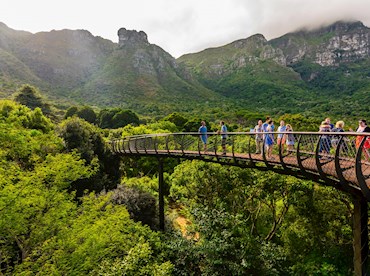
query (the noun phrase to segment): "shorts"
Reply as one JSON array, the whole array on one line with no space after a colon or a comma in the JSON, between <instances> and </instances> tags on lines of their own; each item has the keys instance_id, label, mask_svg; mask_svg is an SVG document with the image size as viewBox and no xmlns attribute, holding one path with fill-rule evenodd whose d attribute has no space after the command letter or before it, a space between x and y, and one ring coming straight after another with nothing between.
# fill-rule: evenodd
<instances>
[{"instance_id":1,"label":"shorts","mask_svg":"<svg viewBox=\"0 0 370 276\"><path fill-rule=\"evenodd\" d=\"M226 145L226 139L227 141L226 137L224 138L222 137L221 141L221 145L224 146Z\"/></svg>"}]
</instances>

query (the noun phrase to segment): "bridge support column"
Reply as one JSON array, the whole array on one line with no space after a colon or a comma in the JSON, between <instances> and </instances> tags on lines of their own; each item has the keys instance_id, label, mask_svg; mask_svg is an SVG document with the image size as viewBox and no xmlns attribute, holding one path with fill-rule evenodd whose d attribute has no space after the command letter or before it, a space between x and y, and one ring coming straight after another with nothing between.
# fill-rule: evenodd
<instances>
[{"instance_id":1,"label":"bridge support column","mask_svg":"<svg viewBox=\"0 0 370 276\"><path fill-rule=\"evenodd\" d=\"M165 229L165 225L164 206L164 189L163 170L163 161L162 159L158 159L158 181L159 189L158 187L159 201L159 226L160 230L164 231Z\"/></svg>"},{"instance_id":2,"label":"bridge support column","mask_svg":"<svg viewBox=\"0 0 370 276\"><path fill-rule=\"evenodd\" d=\"M363 275L369 275L367 270L368 260L369 247L368 240L368 210L367 201L363 198L359 198L355 197L353 202L354 202L353 230L354 239L353 241L354 255L354 271L356 276Z\"/></svg>"}]
</instances>

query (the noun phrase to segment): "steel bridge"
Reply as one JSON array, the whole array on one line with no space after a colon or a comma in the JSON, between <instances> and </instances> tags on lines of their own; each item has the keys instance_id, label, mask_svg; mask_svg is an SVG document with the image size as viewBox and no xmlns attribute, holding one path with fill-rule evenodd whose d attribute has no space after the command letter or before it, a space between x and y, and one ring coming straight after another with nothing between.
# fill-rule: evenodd
<instances>
[{"instance_id":1,"label":"steel bridge","mask_svg":"<svg viewBox=\"0 0 370 276\"><path fill-rule=\"evenodd\" d=\"M257 134L252 132L246 132L210 133L202 134L194 133L169 133L137 135L114 140L109 142L113 152L119 155L132 156L153 156L159 159L159 200L160 228L164 229L163 169L163 158L195 159L244 168L251 168L265 171L268 170L287 175L292 175L302 179L312 180L320 184L331 186L352 196L354 207L353 229L354 241L354 266L356 275L367 275L368 255L368 203L370 199L370 148L370 134L363 133L347 132L320 133L316 132L289 132ZM265 145L266 140L273 138L276 142L279 136L284 143L275 143L269 152ZM288 140L295 145L286 146Z\"/></svg>"}]
</instances>

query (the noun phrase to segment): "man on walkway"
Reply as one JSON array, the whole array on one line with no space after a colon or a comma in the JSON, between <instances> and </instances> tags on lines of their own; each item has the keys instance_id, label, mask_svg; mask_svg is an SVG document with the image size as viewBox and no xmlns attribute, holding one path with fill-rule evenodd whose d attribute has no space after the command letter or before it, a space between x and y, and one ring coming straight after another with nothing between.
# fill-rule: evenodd
<instances>
[{"instance_id":1,"label":"man on walkway","mask_svg":"<svg viewBox=\"0 0 370 276\"><path fill-rule=\"evenodd\" d=\"M204 147L204 152L206 152L207 148L207 129L205 121L202 121L201 123L201 127L200 127L198 132L201 134L200 137L203 143Z\"/></svg>"},{"instance_id":2,"label":"man on walkway","mask_svg":"<svg viewBox=\"0 0 370 276\"><path fill-rule=\"evenodd\" d=\"M221 120L220 124L221 128L219 132L221 135L221 142L223 151L223 155L226 155L226 147L227 133L226 135L227 131L227 128L223 120L222 122Z\"/></svg>"},{"instance_id":3,"label":"man on walkway","mask_svg":"<svg viewBox=\"0 0 370 276\"><path fill-rule=\"evenodd\" d=\"M254 131L256 134L255 138L256 146L256 154L260 154L262 153L263 139L263 134L262 120L258 120L258 122L254 129Z\"/></svg>"}]
</instances>

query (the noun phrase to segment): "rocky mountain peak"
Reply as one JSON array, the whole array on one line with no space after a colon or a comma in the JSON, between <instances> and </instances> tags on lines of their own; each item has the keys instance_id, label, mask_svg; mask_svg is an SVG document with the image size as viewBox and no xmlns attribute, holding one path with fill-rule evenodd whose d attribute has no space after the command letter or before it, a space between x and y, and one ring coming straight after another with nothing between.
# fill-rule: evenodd
<instances>
[{"instance_id":1,"label":"rocky mountain peak","mask_svg":"<svg viewBox=\"0 0 370 276\"><path fill-rule=\"evenodd\" d=\"M362 22L358 21L347 22L345 21L339 21L332 24L325 28L327 32L343 33L347 33L353 31L359 31L363 29L367 29L367 28Z\"/></svg>"},{"instance_id":2,"label":"rocky mountain peak","mask_svg":"<svg viewBox=\"0 0 370 276\"><path fill-rule=\"evenodd\" d=\"M238 40L233 42L232 44L235 48L239 48L254 47L258 48L264 46L267 41L265 37L261 34L256 34L244 39Z\"/></svg>"},{"instance_id":3,"label":"rocky mountain peak","mask_svg":"<svg viewBox=\"0 0 370 276\"><path fill-rule=\"evenodd\" d=\"M118 32L119 42L119 46L135 45L142 44L148 45L149 44L146 33L142 31L137 32L136 30L128 30L124 28L120 28Z\"/></svg>"}]
</instances>

